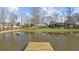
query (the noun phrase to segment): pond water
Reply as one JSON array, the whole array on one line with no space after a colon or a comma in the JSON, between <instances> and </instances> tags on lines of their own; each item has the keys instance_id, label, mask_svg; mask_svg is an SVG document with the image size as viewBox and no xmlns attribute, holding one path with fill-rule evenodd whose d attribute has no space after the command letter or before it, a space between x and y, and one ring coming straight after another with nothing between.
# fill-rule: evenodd
<instances>
[{"instance_id":1,"label":"pond water","mask_svg":"<svg viewBox=\"0 0 79 59\"><path fill-rule=\"evenodd\" d=\"M24 49L27 45L30 39L29 33L25 34L27 33L20 32L16 32L18 33L11 33L1 34L0 37L0 51L19 51L24 50Z\"/></svg>"},{"instance_id":2,"label":"pond water","mask_svg":"<svg viewBox=\"0 0 79 59\"><path fill-rule=\"evenodd\" d=\"M35 38L30 41L43 42L49 42L51 45L55 50L56 51L79 51L79 33L61 33L63 34L57 33L35 33Z\"/></svg>"},{"instance_id":3,"label":"pond water","mask_svg":"<svg viewBox=\"0 0 79 59\"><path fill-rule=\"evenodd\" d=\"M30 41L33 42L49 42L53 48L57 51L79 51L79 33L60 33L62 34L58 33L43 33L41 32L31 33L17 32L15 33L16 32L12 33L0 34L0 51L20 51L24 50L24 49L28 44Z\"/></svg>"}]
</instances>

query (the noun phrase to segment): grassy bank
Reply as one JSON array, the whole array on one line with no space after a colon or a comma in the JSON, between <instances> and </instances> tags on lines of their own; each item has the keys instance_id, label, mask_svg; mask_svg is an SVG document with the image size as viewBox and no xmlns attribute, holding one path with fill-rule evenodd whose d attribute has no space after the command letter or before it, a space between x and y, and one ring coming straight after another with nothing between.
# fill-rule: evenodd
<instances>
[{"instance_id":1,"label":"grassy bank","mask_svg":"<svg viewBox=\"0 0 79 59\"><path fill-rule=\"evenodd\" d=\"M21 29L11 30L5 31L1 31L0 34L4 33L13 32L21 31L22 32L48 32L57 33L61 33L74 32L79 32L79 29L67 29L55 28L42 28L38 29L30 28L25 28Z\"/></svg>"},{"instance_id":2,"label":"grassy bank","mask_svg":"<svg viewBox=\"0 0 79 59\"><path fill-rule=\"evenodd\" d=\"M38 29L28 28L24 28L20 31L27 32L51 32L58 33L71 32L79 32L79 29L67 29L55 28L44 28Z\"/></svg>"}]
</instances>

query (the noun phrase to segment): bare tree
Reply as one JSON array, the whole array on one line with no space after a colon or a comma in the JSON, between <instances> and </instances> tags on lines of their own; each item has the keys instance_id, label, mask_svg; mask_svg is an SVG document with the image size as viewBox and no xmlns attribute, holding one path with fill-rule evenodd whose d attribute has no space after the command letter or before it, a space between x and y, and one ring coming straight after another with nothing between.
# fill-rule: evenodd
<instances>
[{"instance_id":1,"label":"bare tree","mask_svg":"<svg viewBox=\"0 0 79 59\"><path fill-rule=\"evenodd\" d=\"M74 8L72 7L67 7L65 8L66 12L67 16L66 15L67 19L68 20L72 20L72 16L74 11Z\"/></svg>"},{"instance_id":2,"label":"bare tree","mask_svg":"<svg viewBox=\"0 0 79 59\"><path fill-rule=\"evenodd\" d=\"M27 19L28 17L26 13L20 12L18 15L20 19L20 27L23 28L23 25L27 23L28 20Z\"/></svg>"},{"instance_id":3,"label":"bare tree","mask_svg":"<svg viewBox=\"0 0 79 59\"><path fill-rule=\"evenodd\" d=\"M72 14L73 16L74 8L72 7L67 7L65 8L66 14L66 16L67 20L65 22L67 26L68 29L71 25L75 25L73 23L73 19Z\"/></svg>"},{"instance_id":4,"label":"bare tree","mask_svg":"<svg viewBox=\"0 0 79 59\"><path fill-rule=\"evenodd\" d=\"M17 19L17 15L13 13L12 14L11 12L10 17L11 29L12 30L15 25L15 23Z\"/></svg>"},{"instance_id":5,"label":"bare tree","mask_svg":"<svg viewBox=\"0 0 79 59\"><path fill-rule=\"evenodd\" d=\"M54 27L57 27L55 26L58 22L60 13L60 10L56 9L52 9L55 11L52 11L52 18L54 25Z\"/></svg>"},{"instance_id":6,"label":"bare tree","mask_svg":"<svg viewBox=\"0 0 79 59\"><path fill-rule=\"evenodd\" d=\"M1 29L3 32L4 29L6 16L5 12L6 10L4 8L0 8L1 12L0 13L0 19Z\"/></svg>"},{"instance_id":7,"label":"bare tree","mask_svg":"<svg viewBox=\"0 0 79 59\"><path fill-rule=\"evenodd\" d=\"M39 24L40 11L40 7L33 7L31 8L32 14L32 23L35 28L39 27L38 26L37 24Z\"/></svg>"}]
</instances>

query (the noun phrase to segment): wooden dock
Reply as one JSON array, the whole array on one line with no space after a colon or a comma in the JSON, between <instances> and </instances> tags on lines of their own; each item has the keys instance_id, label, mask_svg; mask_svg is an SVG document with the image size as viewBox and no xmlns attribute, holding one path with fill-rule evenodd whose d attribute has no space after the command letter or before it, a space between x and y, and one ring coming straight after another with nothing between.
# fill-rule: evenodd
<instances>
[{"instance_id":1,"label":"wooden dock","mask_svg":"<svg viewBox=\"0 0 79 59\"><path fill-rule=\"evenodd\" d=\"M24 51L54 51L54 50L50 44L49 42L29 42L28 46L26 47Z\"/></svg>"}]
</instances>

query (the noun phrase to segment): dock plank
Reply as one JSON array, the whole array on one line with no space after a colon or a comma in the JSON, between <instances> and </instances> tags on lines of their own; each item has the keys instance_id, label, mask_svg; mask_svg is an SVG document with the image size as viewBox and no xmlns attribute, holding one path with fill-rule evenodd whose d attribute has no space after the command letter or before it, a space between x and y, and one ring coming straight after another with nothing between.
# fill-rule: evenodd
<instances>
[{"instance_id":1,"label":"dock plank","mask_svg":"<svg viewBox=\"0 0 79 59\"><path fill-rule=\"evenodd\" d=\"M29 42L28 46L26 47L24 51L54 51L54 50L50 44L49 42Z\"/></svg>"}]
</instances>

